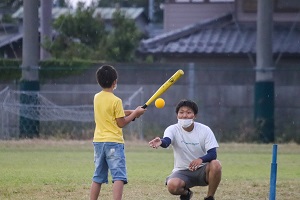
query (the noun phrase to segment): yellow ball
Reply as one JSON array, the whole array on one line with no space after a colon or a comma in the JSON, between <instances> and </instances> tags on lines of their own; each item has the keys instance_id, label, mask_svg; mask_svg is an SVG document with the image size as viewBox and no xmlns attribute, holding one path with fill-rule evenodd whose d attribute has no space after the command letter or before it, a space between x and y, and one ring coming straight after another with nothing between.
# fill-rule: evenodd
<instances>
[{"instance_id":1,"label":"yellow ball","mask_svg":"<svg viewBox=\"0 0 300 200\"><path fill-rule=\"evenodd\" d=\"M158 98L157 100L156 98L155 105L157 108L163 108L165 106L165 102L164 99L160 98Z\"/></svg>"}]
</instances>

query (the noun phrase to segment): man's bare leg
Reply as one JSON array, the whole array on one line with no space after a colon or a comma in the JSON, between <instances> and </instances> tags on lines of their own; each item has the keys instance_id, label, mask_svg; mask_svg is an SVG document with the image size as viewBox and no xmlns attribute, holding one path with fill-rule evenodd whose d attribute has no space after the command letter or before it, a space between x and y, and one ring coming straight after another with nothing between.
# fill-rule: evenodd
<instances>
[{"instance_id":1,"label":"man's bare leg","mask_svg":"<svg viewBox=\"0 0 300 200\"><path fill-rule=\"evenodd\" d=\"M208 191L207 196L214 196L217 189L221 180L222 170L221 163L217 160L212 160L208 165L206 169L206 178L209 184L208 187Z\"/></svg>"}]
</instances>

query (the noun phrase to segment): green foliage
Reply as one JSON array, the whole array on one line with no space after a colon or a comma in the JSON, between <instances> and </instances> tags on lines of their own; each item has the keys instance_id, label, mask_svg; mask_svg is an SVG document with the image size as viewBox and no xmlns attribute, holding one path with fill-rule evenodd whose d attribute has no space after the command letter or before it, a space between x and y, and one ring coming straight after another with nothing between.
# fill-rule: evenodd
<instances>
[{"instance_id":1,"label":"green foliage","mask_svg":"<svg viewBox=\"0 0 300 200\"><path fill-rule=\"evenodd\" d=\"M3 14L1 21L1 22L6 23L15 23L16 21L17 20L13 19L11 15L7 14Z\"/></svg>"},{"instance_id":2,"label":"green foliage","mask_svg":"<svg viewBox=\"0 0 300 200\"><path fill-rule=\"evenodd\" d=\"M88 8L78 7L76 11L75 15L70 14L61 16L54 22L53 27L57 30L59 30L61 34L66 36L70 38L76 38L82 43L88 46L95 47L99 44L103 36L105 36L106 32L104 30L104 24L102 20L98 18L93 18L94 9L90 8L91 7Z\"/></svg>"},{"instance_id":3,"label":"green foliage","mask_svg":"<svg viewBox=\"0 0 300 200\"><path fill-rule=\"evenodd\" d=\"M106 36L105 26L103 21L101 19L93 17L94 9L90 8L86 8L79 6L74 14L69 14L60 16L55 22L54 20L53 27L59 34L54 40L53 42L49 40L43 45L51 54L53 57L61 59L70 59L74 58L87 59L100 59L104 57L99 49L98 49L105 40Z\"/></svg>"},{"instance_id":4,"label":"green foliage","mask_svg":"<svg viewBox=\"0 0 300 200\"><path fill-rule=\"evenodd\" d=\"M146 63L151 63L149 64L154 63L154 59L152 55L148 55L145 60Z\"/></svg>"},{"instance_id":5,"label":"green foliage","mask_svg":"<svg viewBox=\"0 0 300 200\"><path fill-rule=\"evenodd\" d=\"M53 79L57 78L70 76L82 73L85 69L86 70L95 64L95 63L91 61L75 59L71 60L56 60L52 60L40 61L39 63L40 69L39 73L40 77L39 77L41 81L43 81L49 79ZM7 81L20 80L22 73L22 71L20 67L22 63L18 60L0 59L0 81L7 82Z\"/></svg>"},{"instance_id":6,"label":"green foliage","mask_svg":"<svg viewBox=\"0 0 300 200\"><path fill-rule=\"evenodd\" d=\"M52 79L80 74L85 70L91 67L94 63L90 61L78 60L48 60L44 61L41 61L39 64L41 68L40 73L40 78L41 80Z\"/></svg>"},{"instance_id":7,"label":"green foliage","mask_svg":"<svg viewBox=\"0 0 300 200\"><path fill-rule=\"evenodd\" d=\"M21 69L20 71L21 60L2 59L1 59L0 60L0 81L4 81L19 80L21 77Z\"/></svg>"},{"instance_id":8,"label":"green foliage","mask_svg":"<svg viewBox=\"0 0 300 200\"><path fill-rule=\"evenodd\" d=\"M47 40L44 46L51 54L53 58L62 59L70 59L68 60L79 58L84 59L84 58L88 59L92 59L94 57L93 54L93 49L86 45L82 43L71 41L73 40L64 35L59 35L52 44L49 40ZM52 46L49 49L48 46Z\"/></svg>"},{"instance_id":9,"label":"green foliage","mask_svg":"<svg viewBox=\"0 0 300 200\"><path fill-rule=\"evenodd\" d=\"M128 19L120 12L115 12L113 17L113 21L112 21L114 28L113 33L108 36L107 47L107 55L108 59L120 62L127 62L132 61L134 60L134 56L135 50L138 44L139 39L141 38L141 34L136 27L133 21Z\"/></svg>"},{"instance_id":10,"label":"green foliage","mask_svg":"<svg viewBox=\"0 0 300 200\"><path fill-rule=\"evenodd\" d=\"M79 6L74 14L70 14L61 16L53 23L53 28L59 33L56 38L52 41L48 39L43 45L44 48L49 51L54 58L59 59L74 59L103 60L105 57L111 61L126 62L133 61L135 50L141 37L141 34L138 30L133 20L127 18L119 12L114 13L112 23L114 28L109 36L106 31L104 22L101 18L93 16L94 10L92 7L85 8L80 3Z\"/></svg>"}]
</instances>

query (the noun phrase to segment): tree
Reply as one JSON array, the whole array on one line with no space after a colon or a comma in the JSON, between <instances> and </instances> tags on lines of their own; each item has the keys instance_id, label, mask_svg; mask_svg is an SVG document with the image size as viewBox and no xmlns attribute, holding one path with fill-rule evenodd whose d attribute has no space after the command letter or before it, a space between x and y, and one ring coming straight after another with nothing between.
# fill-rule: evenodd
<instances>
[{"instance_id":1,"label":"tree","mask_svg":"<svg viewBox=\"0 0 300 200\"><path fill-rule=\"evenodd\" d=\"M132 61L134 60L134 56L135 50L142 35L139 31L135 25L134 21L126 18L120 11L116 11L113 16L113 22L112 20L113 26L114 28L112 33L108 36L107 45L107 57L108 59L120 62L125 62Z\"/></svg>"},{"instance_id":2,"label":"tree","mask_svg":"<svg viewBox=\"0 0 300 200\"><path fill-rule=\"evenodd\" d=\"M105 32L105 25L102 19L96 18L93 17L94 9L90 7L86 8L80 3L75 13L61 16L53 22L53 27L58 34L52 42L49 40L42 46L51 53L52 57L62 59L71 59L76 58L93 60L106 59L110 61L125 62L133 61L136 48L142 35L136 26L134 20L126 18L120 11L114 13L112 21L113 29L111 33Z\"/></svg>"},{"instance_id":3,"label":"tree","mask_svg":"<svg viewBox=\"0 0 300 200\"><path fill-rule=\"evenodd\" d=\"M53 24L53 28L57 31L58 34L55 38L53 42L48 41L46 44L43 44L47 50L51 53L53 57L58 58L70 58L93 59L100 59L105 57L104 53L98 48L106 39L106 34L104 22L101 19L93 17L94 9L89 7L85 9L82 4L79 4L74 14L69 14L60 16Z\"/></svg>"}]
</instances>

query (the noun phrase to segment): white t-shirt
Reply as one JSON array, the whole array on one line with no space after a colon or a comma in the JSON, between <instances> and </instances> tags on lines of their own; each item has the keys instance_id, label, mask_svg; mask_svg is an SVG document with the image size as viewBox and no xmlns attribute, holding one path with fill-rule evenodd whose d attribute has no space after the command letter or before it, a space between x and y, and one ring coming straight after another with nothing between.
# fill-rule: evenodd
<instances>
[{"instance_id":1,"label":"white t-shirt","mask_svg":"<svg viewBox=\"0 0 300 200\"><path fill-rule=\"evenodd\" d=\"M180 125L176 124L170 126L166 129L164 133L164 137L169 137L171 140L171 144L173 148L174 156L174 167L173 171L188 169L190 162L202 156L206 155L208 150L219 147L216 139L211 129L207 126L198 122L194 122L194 129L190 132L185 131Z\"/></svg>"}]
</instances>

